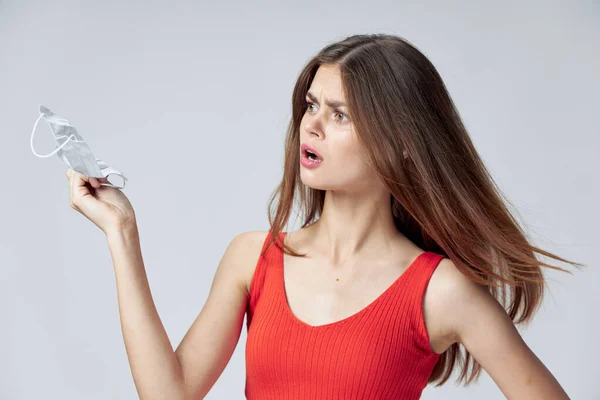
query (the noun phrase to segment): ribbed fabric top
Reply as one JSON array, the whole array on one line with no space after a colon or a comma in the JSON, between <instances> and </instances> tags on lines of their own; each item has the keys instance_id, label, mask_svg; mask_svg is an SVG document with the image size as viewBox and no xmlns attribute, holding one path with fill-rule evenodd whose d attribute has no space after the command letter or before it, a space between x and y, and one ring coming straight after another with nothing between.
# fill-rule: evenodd
<instances>
[{"instance_id":1,"label":"ribbed fabric top","mask_svg":"<svg viewBox=\"0 0 600 400\"><path fill-rule=\"evenodd\" d=\"M354 314L337 322L316 326L306 324L294 315L288 305L283 278L283 250L277 246L273 246L258 260L250 286L250 299L247 311L246 373L245 392L247 400L284 399L399 399L406 400L419 399L439 356L431 350L422 312L423 295L433 272L444 256L433 252L424 252L378 297L366 307ZM263 245L263 251L271 237L269 232ZM281 232L282 242L286 232Z\"/></svg>"}]
</instances>

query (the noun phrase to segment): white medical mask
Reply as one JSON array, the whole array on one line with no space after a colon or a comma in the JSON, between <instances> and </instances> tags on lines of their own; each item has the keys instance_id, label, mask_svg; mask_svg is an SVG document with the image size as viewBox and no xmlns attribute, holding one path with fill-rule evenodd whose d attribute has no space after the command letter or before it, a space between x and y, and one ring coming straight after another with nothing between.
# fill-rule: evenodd
<instances>
[{"instance_id":1,"label":"white medical mask","mask_svg":"<svg viewBox=\"0 0 600 400\"><path fill-rule=\"evenodd\" d=\"M120 176L123 180L122 186L116 186L110 183L99 183L103 186L107 186L120 189L124 188L127 179L124 175L110 167L101 160L94 157L89 147L73 126L65 119L55 114L51 110L40 104L39 111L40 114L34 125L30 142L33 154L41 158L46 158L56 154L73 170L89 177L101 178L105 178L109 175L114 174ZM49 154L41 155L36 152L33 146L33 141L38 121L43 118L47 122L59 146Z\"/></svg>"}]
</instances>

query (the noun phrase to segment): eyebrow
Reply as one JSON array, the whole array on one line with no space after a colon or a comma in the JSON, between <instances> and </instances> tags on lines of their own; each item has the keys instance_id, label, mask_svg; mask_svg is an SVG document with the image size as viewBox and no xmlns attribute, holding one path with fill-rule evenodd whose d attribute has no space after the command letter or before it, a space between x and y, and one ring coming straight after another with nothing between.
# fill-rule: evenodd
<instances>
[{"instance_id":1,"label":"eyebrow","mask_svg":"<svg viewBox=\"0 0 600 400\"><path fill-rule=\"evenodd\" d=\"M345 107L347 105L343 102L339 101L325 100L325 104L331 108ZM306 95L310 100L318 104L319 103L315 96L309 92L307 92Z\"/></svg>"}]
</instances>

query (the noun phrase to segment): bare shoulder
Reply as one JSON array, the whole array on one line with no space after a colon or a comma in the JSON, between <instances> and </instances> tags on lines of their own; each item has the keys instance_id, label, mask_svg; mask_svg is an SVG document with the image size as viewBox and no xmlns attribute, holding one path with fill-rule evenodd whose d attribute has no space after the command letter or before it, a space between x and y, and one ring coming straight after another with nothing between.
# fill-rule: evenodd
<instances>
[{"instance_id":1,"label":"bare shoulder","mask_svg":"<svg viewBox=\"0 0 600 400\"><path fill-rule=\"evenodd\" d=\"M429 285L431 290L445 296L451 296L452 299L456 300L460 299L465 300L465 295L472 295L474 291L478 291L480 287L467 276L460 271L452 260L446 257L442 259L433 274Z\"/></svg>"},{"instance_id":2,"label":"bare shoulder","mask_svg":"<svg viewBox=\"0 0 600 400\"><path fill-rule=\"evenodd\" d=\"M440 262L430 281L431 296L426 299L431 325L437 331L437 349L432 346L436 352L446 349L439 338L444 334L451 338L451 342L459 342L485 370L498 386L506 398L515 399L529 398L542 399L570 399L553 375L522 338L515 325L504 308L485 286L477 284L460 271L452 261L446 258Z\"/></svg>"},{"instance_id":3,"label":"bare shoulder","mask_svg":"<svg viewBox=\"0 0 600 400\"><path fill-rule=\"evenodd\" d=\"M203 398L216 381L229 361L239 340L248 301L246 286L247 277L258 259L262 242L266 237L267 232L254 232L240 233L230 241L217 267L207 300L193 323L177 348L175 354L183 372L187 392L185 398Z\"/></svg>"},{"instance_id":4,"label":"bare shoulder","mask_svg":"<svg viewBox=\"0 0 600 400\"><path fill-rule=\"evenodd\" d=\"M229 246L233 254L239 262L237 265L239 265L240 282L247 294L249 292L250 284L263 244L269 231L257 231L249 231L238 234L232 240Z\"/></svg>"},{"instance_id":5,"label":"bare shoulder","mask_svg":"<svg viewBox=\"0 0 600 400\"><path fill-rule=\"evenodd\" d=\"M487 289L477 284L459 270L451 259L443 258L432 275L424 299L425 320L429 330L433 349L438 353L445 351L450 345L460 340L459 326L465 321L460 321L465 315L462 311L471 308L473 304L485 299L494 300Z\"/></svg>"}]
</instances>

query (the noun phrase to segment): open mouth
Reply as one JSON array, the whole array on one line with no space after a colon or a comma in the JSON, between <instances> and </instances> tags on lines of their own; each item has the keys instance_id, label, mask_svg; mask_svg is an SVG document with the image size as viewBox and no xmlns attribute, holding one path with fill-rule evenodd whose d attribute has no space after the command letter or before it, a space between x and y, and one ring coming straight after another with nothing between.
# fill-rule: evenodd
<instances>
[{"instance_id":1,"label":"open mouth","mask_svg":"<svg viewBox=\"0 0 600 400\"><path fill-rule=\"evenodd\" d=\"M301 149L301 153L304 158L312 162L319 162L323 161L323 159L313 148L306 144L302 144Z\"/></svg>"},{"instance_id":2,"label":"open mouth","mask_svg":"<svg viewBox=\"0 0 600 400\"><path fill-rule=\"evenodd\" d=\"M304 152L306 157L310 160L313 161L320 161L320 159L316 154L309 150L305 150Z\"/></svg>"}]
</instances>

